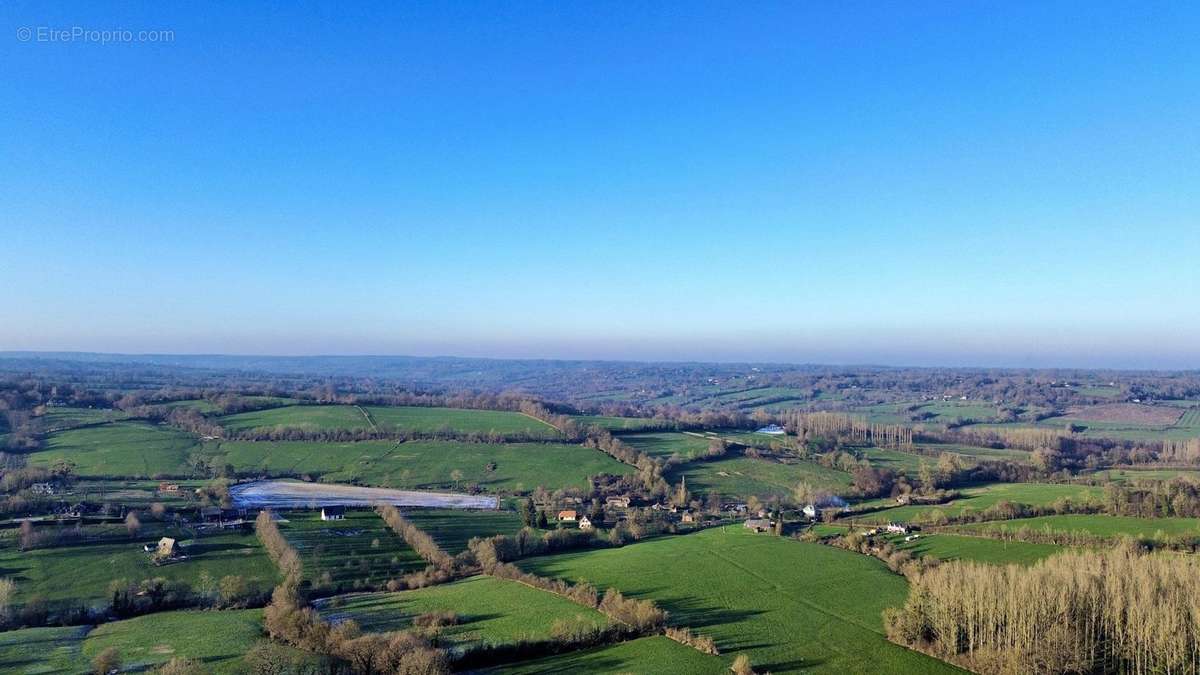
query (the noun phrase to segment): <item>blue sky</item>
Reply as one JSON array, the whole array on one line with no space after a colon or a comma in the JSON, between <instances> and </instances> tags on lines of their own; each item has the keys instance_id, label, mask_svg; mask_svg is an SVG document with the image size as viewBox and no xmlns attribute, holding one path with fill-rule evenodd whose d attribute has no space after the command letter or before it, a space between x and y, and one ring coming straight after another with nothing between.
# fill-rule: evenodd
<instances>
[{"instance_id":1,"label":"blue sky","mask_svg":"<svg viewBox=\"0 0 1200 675\"><path fill-rule=\"evenodd\" d=\"M0 6L0 349L292 354L418 354L916 364L1200 367L1200 7L1193 3L582 3L143 3L7 3ZM38 28L174 32L171 42L106 44L38 40Z\"/></svg>"}]
</instances>

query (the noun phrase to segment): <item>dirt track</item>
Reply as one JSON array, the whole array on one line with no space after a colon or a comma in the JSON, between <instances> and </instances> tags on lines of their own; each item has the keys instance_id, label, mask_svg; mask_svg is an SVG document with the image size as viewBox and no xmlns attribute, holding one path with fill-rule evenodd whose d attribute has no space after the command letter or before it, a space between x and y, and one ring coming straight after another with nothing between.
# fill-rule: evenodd
<instances>
[{"instance_id":1,"label":"dirt track","mask_svg":"<svg viewBox=\"0 0 1200 675\"><path fill-rule=\"evenodd\" d=\"M367 506L379 503L385 503L400 506L417 506L457 508L493 509L498 507L498 497L449 493L412 491L333 484L311 483L292 481L267 480L245 483L232 486L230 492L236 506L244 508L266 507L273 508L301 508L331 505L354 506Z\"/></svg>"}]
</instances>

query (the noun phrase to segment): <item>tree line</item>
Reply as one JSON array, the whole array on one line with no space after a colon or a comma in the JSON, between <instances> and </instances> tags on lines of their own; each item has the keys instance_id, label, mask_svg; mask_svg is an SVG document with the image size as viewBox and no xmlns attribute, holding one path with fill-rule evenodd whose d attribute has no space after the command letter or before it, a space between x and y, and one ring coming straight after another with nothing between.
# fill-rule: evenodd
<instances>
[{"instance_id":1,"label":"tree line","mask_svg":"<svg viewBox=\"0 0 1200 675\"><path fill-rule=\"evenodd\" d=\"M980 673L1200 673L1200 561L1190 557L1147 554L1130 545L1111 549L1066 552L1026 567L1015 565L1000 566L971 562L947 562L915 576L905 606L884 612L888 637L899 643L928 652Z\"/></svg>"}]
</instances>

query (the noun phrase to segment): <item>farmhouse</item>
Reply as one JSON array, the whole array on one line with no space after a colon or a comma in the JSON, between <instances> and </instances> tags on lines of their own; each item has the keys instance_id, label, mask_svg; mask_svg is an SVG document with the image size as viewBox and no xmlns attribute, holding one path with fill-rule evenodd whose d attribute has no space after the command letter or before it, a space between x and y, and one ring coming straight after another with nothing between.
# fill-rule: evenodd
<instances>
[{"instance_id":1,"label":"farmhouse","mask_svg":"<svg viewBox=\"0 0 1200 675\"><path fill-rule=\"evenodd\" d=\"M44 495L51 495L55 494L55 488L54 484L46 482L41 483L35 483L30 486L30 490L33 494Z\"/></svg>"},{"instance_id":2,"label":"farmhouse","mask_svg":"<svg viewBox=\"0 0 1200 675\"><path fill-rule=\"evenodd\" d=\"M681 517L681 522L686 523L692 523L697 522L698 518L697 514L696 514L691 511L684 511Z\"/></svg>"},{"instance_id":3,"label":"farmhouse","mask_svg":"<svg viewBox=\"0 0 1200 675\"><path fill-rule=\"evenodd\" d=\"M744 526L745 527L755 532L766 532L771 530L772 523L769 519L763 518L753 518L745 521Z\"/></svg>"},{"instance_id":4,"label":"farmhouse","mask_svg":"<svg viewBox=\"0 0 1200 675\"><path fill-rule=\"evenodd\" d=\"M163 537L158 543L155 552L155 558L162 559L169 559L178 557L180 554L180 548L176 539L168 537Z\"/></svg>"},{"instance_id":5,"label":"farmhouse","mask_svg":"<svg viewBox=\"0 0 1200 675\"><path fill-rule=\"evenodd\" d=\"M326 506L321 509L320 517L322 521L326 521L343 520L345 516L345 508L342 506Z\"/></svg>"},{"instance_id":6,"label":"farmhouse","mask_svg":"<svg viewBox=\"0 0 1200 675\"><path fill-rule=\"evenodd\" d=\"M180 491L180 486L176 483L161 482L158 486L158 492L162 494L178 494Z\"/></svg>"},{"instance_id":7,"label":"farmhouse","mask_svg":"<svg viewBox=\"0 0 1200 675\"><path fill-rule=\"evenodd\" d=\"M563 510L558 512L557 517L558 520L564 522L577 522L577 510Z\"/></svg>"},{"instance_id":8,"label":"farmhouse","mask_svg":"<svg viewBox=\"0 0 1200 675\"><path fill-rule=\"evenodd\" d=\"M590 531L594 529L593 524L589 518L585 515L578 520L579 530Z\"/></svg>"},{"instance_id":9,"label":"farmhouse","mask_svg":"<svg viewBox=\"0 0 1200 675\"><path fill-rule=\"evenodd\" d=\"M816 506L813 504L809 504L803 507L802 511L805 516L811 519L817 518L818 512Z\"/></svg>"},{"instance_id":10,"label":"farmhouse","mask_svg":"<svg viewBox=\"0 0 1200 675\"><path fill-rule=\"evenodd\" d=\"M890 523L885 527L886 531L890 533L903 534L908 534L908 528L906 525L894 523Z\"/></svg>"},{"instance_id":11,"label":"farmhouse","mask_svg":"<svg viewBox=\"0 0 1200 675\"><path fill-rule=\"evenodd\" d=\"M770 435L783 435L786 433L785 429L775 424L771 424L758 429L757 429L755 433Z\"/></svg>"}]
</instances>

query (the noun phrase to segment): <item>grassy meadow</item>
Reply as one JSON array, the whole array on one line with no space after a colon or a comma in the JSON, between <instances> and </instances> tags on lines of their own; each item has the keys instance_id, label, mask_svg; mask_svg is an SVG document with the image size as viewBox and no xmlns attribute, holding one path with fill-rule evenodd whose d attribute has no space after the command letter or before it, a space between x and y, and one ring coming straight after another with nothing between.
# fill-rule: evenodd
<instances>
[{"instance_id":1,"label":"grassy meadow","mask_svg":"<svg viewBox=\"0 0 1200 675\"><path fill-rule=\"evenodd\" d=\"M1094 514L1065 514L982 523L970 526L972 530L981 529L994 532L1014 532L1026 528L1035 532L1047 531L1068 533L1080 532L1099 537L1118 537L1122 536L1155 537L1160 533L1165 536L1191 536L1200 537L1200 519L1171 517L1143 518Z\"/></svg>"},{"instance_id":2,"label":"grassy meadow","mask_svg":"<svg viewBox=\"0 0 1200 675\"><path fill-rule=\"evenodd\" d=\"M712 439L694 434L679 432L655 432L645 433L621 434L620 440L652 457L669 457L676 454L686 460L704 456Z\"/></svg>"},{"instance_id":3,"label":"grassy meadow","mask_svg":"<svg viewBox=\"0 0 1200 675\"><path fill-rule=\"evenodd\" d=\"M733 456L718 460L693 462L673 467L664 477L673 485L685 477L689 489L702 492L715 491L726 497L745 497L753 494L762 498L776 496L790 496L798 483L807 482L818 488L826 489L835 493L844 492L849 488L851 477L848 473L828 468L814 462L802 460L785 463L769 459L758 459L741 456Z\"/></svg>"},{"instance_id":4,"label":"grassy meadow","mask_svg":"<svg viewBox=\"0 0 1200 675\"><path fill-rule=\"evenodd\" d=\"M601 647L565 653L506 665L480 672L490 675L557 675L561 673L620 673L632 675L720 675L730 673L727 664L720 657L707 655L662 636L653 636Z\"/></svg>"},{"instance_id":5,"label":"grassy meadow","mask_svg":"<svg viewBox=\"0 0 1200 675\"><path fill-rule=\"evenodd\" d=\"M544 422L517 412L431 407L400 407L329 405L292 405L229 415L219 418L221 425L232 431L243 431L262 428L293 428L308 431L380 429L391 429L427 433L446 431L461 433L490 433L511 434L522 433L552 439L560 436L559 432Z\"/></svg>"},{"instance_id":6,"label":"grassy meadow","mask_svg":"<svg viewBox=\"0 0 1200 675\"><path fill-rule=\"evenodd\" d=\"M337 620L349 618L358 622L365 631L378 632L404 629L410 626L413 618L421 613L448 610L458 613L460 624L443 628L442 638L458 645L477 643L501 644L546 639L554 622L561 619L579 619L593 626L606 626L609 620L597 611L550 593L513 581L484 576L476 576L451 583L395 593L371 593L350 595L333 604L322 603L321 612L324 617Z\"/></svg>"},{"instance_id":7,"label":"grassy meadow","mask_svg":"<svg viewBox=\"0 0 1200 675\"><path fill-rule=\"evenodd\" d=\"M281 532L297 551L302 559L305 577L315 586L323 588L333 587L346 591L374 587L403 574L425 568L426 563L371 510L347 510L343 520L321 521L319 510L289 511L284 514L287 522L281 524Z\"/></svg>"},{"instance_id":8,"label":"grassy meadow","mask_svg":"<svg viewBox=\"0 0 1200 675\"><path fill-rule=\"evenodd\" d=\"M587 477L600 473L625 474L633 469L594 449L558 443L516 443L496 444L453 441L367 441L351 443L319 443L300 441L227 441L206 445L206 451L219 463L231 463L237 470L276 476L310 475L326 482L360 483L374 486L413 489L455 489L474 484L487 491L529 491L542 484L549 489L569 486L586 487ZM456 470L462 472L462 478L456 481L451 475Z\"/></svg>"},{"instance_id":9,"label":"grassy meadow","mask_svg":"<svg viewBox=\"0 0 1200 675\"><path fill-rule=\"evenodd\" d=\"M167 426L130 421L66 430L50 434L43 449L28 455L29 466L51 467L59 460L74 461L76 475L99 477L126 477L187 476L192 474L188 458L201 447L199 440L190 435Z\"/></svg>"},{"instance_id":10,"label":"grassy meadow","mask_svg":"<svg viewBox=\"0 0 1200 675\"><path fill-rule=\"evenodd\" d=\"M77 675L90 671L82 653L83 642L89 630L88 626L70 626L66 627L39 627L0 632L0 673L19 675Z\"/></svg>"},{"instance_id":11,"label":"grassy meadow","mask_svg":"<svg viewBox=\"0 0 1200 675\"><path fill-rule=\"evenodd\" d=\"M512 511L474 511L451 509L414 508L404 510L404 516L421 530L433 537L440 547L452 555L467 549L467 543L473 537L487 537L497 534L513 535L523 527L520 516Z\"/></svg>"},{"instance_id":12,"label":"grassy meadow","mask_svg":"<svg viewBox=\"0 0 1200 675\"><path fill-rule=\"evenodd\" d=\"M1061 551L1061 547L1050 544L1004 541L979 537L963 536L938 532L933 534L922 533L917 539L907 542L903 541L903 537L895 537L894 544L901 550L906 550L916 555L936 558L943 561L964 560L998 564L1015 563L1025 565L1032 564Z\"/></svg>"},{"instance_id":13,"label":"grassy meadow","mask_svg":"<svg viewBox=\"0 0 1200 675\"><path fill-rule=\"evenodd\" d=\"M1099 499L1102 494L1101 488L1092 486L1056 484L1026 483L992 483L963 489L961 498L939 505L916 505L898 506L856 516L857 520L881 523L892 521L909 522L930 511L941 510L949 517L971 511L981 511L1003 501L1034 506L1047 506L1064 497L1079 502ZM892 498L863 503L863 506L894 503Z\"/></svg>"},{"instance_id":14,"label":"grassy meadow","mask_svg":"<svg viewBox=\"0 0 1200 675\"><path fill-rule=\"evenodd\" d=\"M52 407L47 409L40 419L43 428L48 431L68 429L82 426L98 424L123 419L127 414L118 410L68 407Z\"/></svg>"},{"instance_id":15,"label":"grassy meadow","mask_svg":"<svg viewBox=\"0 0 1200 675\"><path fill-rule=\"evenodd\" d=\"M17 603L24 603L38 597L54 604L77 600L83 605L107 600L110 595L109 583L120 579L134 584L145 579L161 577L169 580L185 582L198 589L203 572L215 581L226 575L238 575L267 590L278 581L277 571L253 534L226 533L193 540L179 534L187 558L183 561L161 566L152 565L151 555L142 550L142 544L156 541L165 532L144 526L142 535L131 541L78 544L21 552L12 537L6 538L0 550L0 575L16 581Z\"/></svg>"},{"instance_id":16,"label":"grassy meadow","mask_svg":"<svg viewBox=\"0 0 1200 675\"><path fill-rule=\"evenodd\" d=\"M775 673L917 672L934 673L959 671L939 661L888 642L883 633L881 610L904 603L908 584L874 558L831 547L767 535L754 535L738 525L705 530L694 534L655 539L615 549L592 550L523 560L518 564L538 574L571 580L584 579L604 587L615 586L630 596L653 599L671 614L671 623L689 626L716 641L726 665L739 653L746 653L758 669Z\"/></svg>"},{"instance_id":17,"label":"grassy meadow","mask_svg":"<svg viewBox=\"0 0 1200 675\"><path fill-rule=\"evenodd\" d=\"M177 657L195 660L208 672L217 675L242 673L242 656L260 639L265 638L261 623L263 610L201 611L191 610L162 612L100 625L88 633L82 644L82 655L85 664L110 646L118 651L125 670L146 670Z\"/></svg>"}]
</instances>

